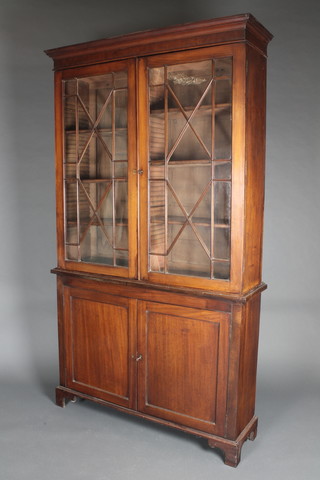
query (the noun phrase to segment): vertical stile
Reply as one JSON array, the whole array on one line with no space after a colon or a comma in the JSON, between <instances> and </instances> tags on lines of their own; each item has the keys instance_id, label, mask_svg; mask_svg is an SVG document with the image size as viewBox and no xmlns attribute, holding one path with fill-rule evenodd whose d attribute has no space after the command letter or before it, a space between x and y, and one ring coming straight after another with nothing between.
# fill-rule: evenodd
<instances>
[{"instance_id":1,"label":"vertical stile","mask_svg":"<svg viewBox=\"0 0 320 480\"><path fill-rule=\"evenodd\" d=\"M80 194L79 187L80 175L79 152L79 117L78 108L79 86L79 82L76 78L76 91L75 114L75 122L76 130L75 147L76 169L76 206L77 214L76 212L77 230L77 249L78 261L82 260L81 259L80 242Z\"/></svg>"},{"instance_id":2,"label":"vertical stile","mask_svg":"<svg viewBox=\"0 0 320 480\"><path fill-rule=\"evenodd\" d=\"M64 115L61 115L61 119L62 125L61 132L63 137L62 146L62 174L63 180L62 178L63 190L63 213L64 211L63 218L63 256L64 254L63 262L66 257L66 249L67 231L68 225L66 211L67 201L66 196L67 198L66 189L66 150L65 146L66 140L65 124L65 120ZM66 82L61 82L62 88L62 110L64 113L66 106Z\"/></svg>"},{"instance_id":3,"label":"vertical stile","mask_svg":"<svg viewBox=\"0 0 320 480\"><path fill-rule=\"evenodd\" d=\"M214 184L215 172L214 153L215 131L215 93L216 89L215 74L215 62L216 61L212 60L212 79L211 102L211 163L211 204L210 235L210 247L211 251L210 266L210 278L213 279L214 277L214 265L213 261L214 255L214 200Z\"/></svg>"},{"instance_id":4,"label":"vertical stile","mask_svg":"<svg viewBox=\"0 0 320 480\"><path fill-rule=\"evenodd\" d=\"M92 119L96 119L98 114L97 107L97 94L95 90L91 91L89 90L88 94L89 98L88 110L90 115ZM89 185L90 198L94 198L94 204L97 208L99 200L98 191L99 193L99 184L91 182ZM88 147L89 151L89 158L96 158L97 153L96 148L96 141L97 137L96 132L93 136L94 141L90 141L90 143ZM89 162L88 168L89 178L98 178L97 166L97 162ZM96 231L91 229L91 240L95 245L95 251L98 251L98 241Z\"/></svg>"},{"instance_id":5,"label":"vertical stile","mask_svg":"<svg viewBox=\"0 0 320 480\"><path fill-rule=\"evenodd\" d=\"M115 137L116 139L115 122L116 109L115 92L115 82L114 73L112 73L112 90L113 88L112 95L112 158L111 162L112 168L112 238L113 260L113 266L117 265L116 264L116 220L115 203L116 199L115 188L116 184L115 175L115 164L116 148L116 144Z\"/></svg>"},{"instance_id":6,"label":"vertical stile","mask_svg":"<svg viewBox=\"0 0 320 480\"><path fill-rule=\"evenodd\" d=\"M164 250L163 248L164 256L163 255L164 263L164 273L168 273L168 180L169 164L168 153L169 149L168 140L168 99L167 76L167 65L164 68L164 105L164 127L165 131L164 148L164 183L165 191L164 189L165 198L165 202L164 217L165 221L164 244Z\"/></svg>"}]
</instances>

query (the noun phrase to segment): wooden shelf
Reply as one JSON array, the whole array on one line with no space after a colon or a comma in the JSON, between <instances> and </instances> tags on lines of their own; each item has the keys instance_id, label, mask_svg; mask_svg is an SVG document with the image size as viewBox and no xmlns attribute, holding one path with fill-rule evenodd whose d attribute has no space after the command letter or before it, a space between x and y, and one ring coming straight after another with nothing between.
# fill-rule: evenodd
<instances>
[{"instance_id":1,"label":"wooden shelf","mask_svg":"<svg viewBox=\"0 0 320 480\"><path fill-rule=\"evenodd\" d=\"M207 218L201 217L192 217L191 220L194 225L207 227L211 227L211 223L210 222ZM182 225L186 222L186 218L182 216L169 216L167 222L170 225ZM160 224L164 225L164 219L160 217L152 217L151 215L150 221L151 225L154 224ZM230 228L230 224L216 223L214 225L215 228L222 228L226 229ZM154 208L164 207L164 205L158 205Z\"/></svg>"},{"instance_id":2,"label":"wooden shelf","mask_svg":"<svg viewBox=\"0 0 320 480\"><path fill-rule=\"evenodd\" d=\"M177 166L194 166L192 165L199 166L211 166L212 163L216 163L223 164L228 163L232 161L231 159L212 159L214 160L208 159L186 159L182 160L170 160L168 161L168 165ZM165 160L161 159L155 159L149 161L149 164L152 169L153 165L154 167L165 166L166 162Z\"/></svg>"},{"instance_id":3,"label":"wooden shelf","mask_svg":"<svg viewBox=\"0 0 320 480\"><path fill-rule=\"evenodd\" d=\"M82 183L92 184L91 183L97 184L100 183L110 183L113 181L124 181L124 182L128 181L128 177L122 177L102 178L95 178L89 179L91 178L83 179L78 179L74 177L66 177L65 180L66 183L76 183L79 181Z\"/></svg>"},{"instance_id":4,"label":"wooden shelf","mask_svg":"<svg viewBox=\"0 0 320 480\"><path fill-rule=\"evenodd\" d=\"M98 130L99 133L111 134L114 133L116 134L121 133L127 133L127 129L128 128L124 127L115 128L113 131L111 127L109 128L97 128L94 130ZM86 134L90 135L92 133L93 129L93 128L89 129L79 129L78 132L81 135ZM65 134L71 135L77 133L77 129L65 129Z\"/></svg>"},{"instance_id":5,"label":"wooden shelf","mask_svg":"<svg viewBox=\"0 0 320 480\"><path fill-rule=\"evenodd\" d=\"M124 227L128 227L128 221L127 219L121 220L117 220L116 218L115 222L115 226L118 227L122 226ZM106 219L102 218L101 217L101 222L102 222L104 226L113 226L113 222L111 218ZM67 226L77 226L77 221L75 220L68 220L67 222ZM91 226L100 226L100 223L96 220L95 220L91 222ZM83 224L85 223L80 221L80 224L85 225ZM86 225L90 222L90 218L86 224Z\"/></svg>"},{"instance_id":6,"label":"wooden shelf","mask_svg":"<svg viewBox=\"0 0 320 480\"><path fill-rule=\"evenodd\" d=\"M220 110L224 109L229 108L231 107L231 103L220 103L222 104L218 104L214 105L214 108L211 104L209 105L203 105L198 108L196 113L199 112L206 114L211 114L213 110ZM151 103L150 110L150 116L156 115L154 116L162 115L165 113L165 109L153 109ZM167 111L168 113L173 114L179 113L183 116L182 110L178 107L170 107ZM192 112L195 108L195 106L190 106L186 107L183 107L184 112Z\"/></svg>"}]
</instances>

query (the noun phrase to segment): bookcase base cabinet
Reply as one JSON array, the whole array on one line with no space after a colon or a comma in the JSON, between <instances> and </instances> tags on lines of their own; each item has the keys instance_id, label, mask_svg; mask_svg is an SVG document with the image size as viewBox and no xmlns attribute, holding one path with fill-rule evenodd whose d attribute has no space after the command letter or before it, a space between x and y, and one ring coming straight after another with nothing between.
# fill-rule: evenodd
<instances>
[{"instance_id":1,"label":"bookcase base cabinet","mask_svg":"<svg viewBox=\"0 0 320 480\"><path fill-rule=\"evenodd\" d=\"M235 466L239 463L242 445L246 439L254 440L257 429L257 419L254 414L260 303L260 294L265 285L261 286L245 297L235 299L216 297L211 294L188 294L156 288L145 288L129 282L122 286L120 281L115 283L59 274L58 281L60 363L60 385L56 390L56 403L63 408L68 401L81 397L206 439L210 447L220 449L224 454L226 465Z\"/></svg>"}]
</instances>

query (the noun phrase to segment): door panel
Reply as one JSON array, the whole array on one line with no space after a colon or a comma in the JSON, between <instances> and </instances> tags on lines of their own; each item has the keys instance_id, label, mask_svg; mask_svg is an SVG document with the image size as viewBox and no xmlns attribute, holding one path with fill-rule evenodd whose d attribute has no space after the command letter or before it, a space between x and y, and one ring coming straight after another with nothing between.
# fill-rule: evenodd
<instances>
[{"instance_id":1,"label":"door panel","mask_svg":"<svg viewBox=\"0 0 320 480\"><path fill-rule=\"evenodd\" d=\"M135 404L135 367L130 357L135 354L135 343L136 301L77 289L67 289L68 293L65 298L67 386L74 389L123 406L134 408Z\"/></svg>"},{"instance_id":2,"label":"door panel","mask_svg":"<svg viewBox=\"0 0 320 480\"><path fill-rule=\"evenodd\" d=\"M136 255L137 243L137 211L136 202L137 190L137 180L133 172L136 165L136 133L135 62L131 60L65 71L57 93L60 102L62 98L61 113L62 126L58 132L62 140L58 149L59 177L59 198L62 197L62 182L64 195L64 225L59 222L59 231L64 232L59 238L63 246L59 260L60 264L69 269L102 273L126 277L135 277L137 273Z\"/></svg>"},{"instance_id":3,"label":"door panel","mask_svg":"<svg viewBox=\"0 0 320 480\"><path fill-rule=\"evenodd\" d=\"M226 403L227 367L229 320L229 315L225 313L200 310L177 306L165 305L142 301L139 307L138 351L142 358L139 363L138 372L138 409L146 413L188 426L212 433L223 434Z\"/></svg>"},{"instance_id":4,"label":"door panel","mask_svg":"<svg viewBox=\"0 0 320 480\"><path fill-rule=\"evenodd\" d=\"M180 52L147 57L139 60L139 90L138 117L144 127L139 129L140 165L143 171L140 183L140 212L141 278L156 283L210 289L217 291L237 291L241 287L238 274L241 270L242 229L243 209L240 200L243 194L243 164L244 154L242 125L244 121L243 111L245 89L243 71L243 52L238 45L228 45L187 51L182 58Z\"/></svg>"}]
</instances>

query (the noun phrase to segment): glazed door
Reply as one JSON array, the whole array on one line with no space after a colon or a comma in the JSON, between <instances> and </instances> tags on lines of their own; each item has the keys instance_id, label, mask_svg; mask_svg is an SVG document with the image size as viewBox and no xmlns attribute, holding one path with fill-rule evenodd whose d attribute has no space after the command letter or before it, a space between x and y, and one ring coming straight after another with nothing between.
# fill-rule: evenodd
<instances>
[{"instance_id":1,"label":"glazed door","mask_svg":"<svg viewBox=\"0 0 320 480\"><path fill-rule=\"evenodd\" d=\"M138 410L154 416L210 433L223 434L226 408L228 356L229 313L208 311L178 306L160 304L149 302L141 302L139 306L138 329L138 350L140 359L138 363Z\"/></svg>"},{"instance_id":2,"label":"glazed door","mask_svg":"<svg viewBox=\"0 0 320 480\"><path fill-rule=\"evenodd\" d=\"M241 89L242 75L238 76L242 60L234 46L198 50L152 57L140 61L139 79L140 87L139 120L148 125L148 129L140 129L141 159L143 166L141 204L141 271L144 278L154 282L220 290L232 289L231 285L237 282L235 272L239 271L241 242L239 202L233 201L233 189L238 196L241 182L242 141L239 128L242 112L239 106L243 93ZM236 218L232 217L231 212L235 212Z\"/></svg>"},{"instance_id":3,"label":"glazed door","mask_svg":"<svg viewBox=\"0 0 320 480\"><path fill-rule=\"evenodd\" d=\"M136 382L136 362L131 359L136 351L136 300L66 287L64 291L64 313L63 334L65 348L66 386L83 393L129 408L135 408Z\"/></svg>"},{"instance_id":4,"label":"glazed door","mask_svg":"<svg viewBox=\"0 0 320 480\"><path fill-rule=\"evenodd\" d=\"M126 61L91 67L68 70L56 74L58 103L57 120L58 219L59 257L60 264L66 268L129 277L136 276L137 267L136 254L137 232L136 221L136 184L135 165L136 145L135 80L135 61Z\"/></svg>"}]
</instances>

